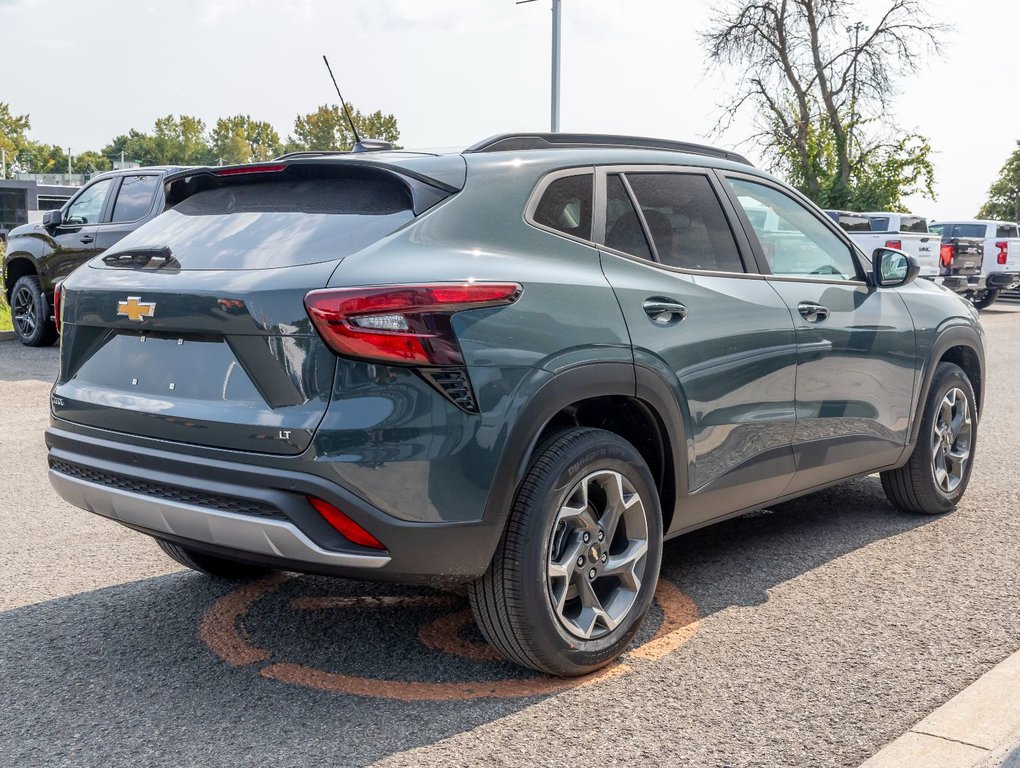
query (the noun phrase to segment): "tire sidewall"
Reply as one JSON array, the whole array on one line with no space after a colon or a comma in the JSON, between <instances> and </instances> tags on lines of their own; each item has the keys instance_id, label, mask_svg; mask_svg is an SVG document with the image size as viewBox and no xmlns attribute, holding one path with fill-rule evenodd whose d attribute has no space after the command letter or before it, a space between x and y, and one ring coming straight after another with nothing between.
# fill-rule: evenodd
<instances>
[{"instance_id":1,"label":"tire sidewall","mask_svg":"<svg viewBox=\"0 0 1020 768\"><path fill-rule=\"evenodd\" d=\"M957 505L968 487L975 461L978 435L978 418L976 398L970 382L962 369L952 364L943 364L937 372L929 394L918 440L918 448L924 451L924 458L926 465L925 477L931 492L943 510L948 511ZM942 490L935 479L930 446L933 426L942 400L949 390L955 388L962 389L968 400L968 409L972 424L972 430L970 444L970 453L961 482L952 493L947 493Z\"/></svg>"},{"instance_id":2,"label":"tire sidewall","mask_svg":"<svg viewBox=\"0 0 1020 768\"><path fill-rule=\"evenodd\" d=\"M528 546L521 557L520 572L525 583L522 591L523 615L536 618L531 628L544 656L552 656L559 666L572 666L579 673L600 667L623 651L638 631L652 603L661 563L662 539L662 517L655 485L647 466L636 449L612 433L592 429L590 435L570 447L560 463L558 471L550 472L537 487L533 497L536 507L528 511L527 530ZM616 629L597 639L585 640L574 635L562 626L551 604L548 591L547 570L553 523L570 490L583 477L600 470L616 471L628 479L640 495L645 508L648 528L648 551L642 583L628 620Z\"/></svg>"},{"instance_id":3,"label":"tire sidewall","mask_svg":"<svg viewBox=\"0 0 1020 768\"><path fill-rule=\"evenodd\" d=\"M32 294L36 320L36 325L32 334L28 336L22 335L15 322L14 329L19 341L24 345L33 347L48 346L53 342L47 339L50 334L50 322L48 317L43 317L46 313L46 302L37 278L32 276L24 276L17 281L11 294L12 298L23 288L27 288Z\"/></svg>"}]
</instances>

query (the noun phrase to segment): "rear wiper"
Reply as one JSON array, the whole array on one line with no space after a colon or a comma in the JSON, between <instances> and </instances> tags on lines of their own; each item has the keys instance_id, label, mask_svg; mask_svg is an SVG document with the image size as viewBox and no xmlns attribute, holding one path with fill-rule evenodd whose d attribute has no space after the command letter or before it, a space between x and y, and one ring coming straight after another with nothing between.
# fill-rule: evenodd
<instances>
[{"instance_id":1,"label":"rear wiper","mask_svg":"<svg viewBox=\"0 0 1020 768\"><path fill-rule=\"evenodd\" d=\"M119 268L162 270L163 269L180 269L181 265L176 259L168 246L159 247L132 249L103 257L103 261L107 266Z\"/></svg>"}]
</instances>

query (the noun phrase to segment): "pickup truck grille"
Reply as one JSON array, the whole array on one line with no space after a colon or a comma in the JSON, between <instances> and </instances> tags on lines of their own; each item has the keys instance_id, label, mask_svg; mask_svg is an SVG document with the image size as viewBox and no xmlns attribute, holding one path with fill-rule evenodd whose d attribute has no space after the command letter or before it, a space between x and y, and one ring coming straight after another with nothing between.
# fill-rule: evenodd
<instances>
[{"instance_id":1,"label":"pickup truck grille","mask_svg":"<svg viewBox=\"0 0 1020 768\"><path fill-rule=\"evenodd\" d=\"M279 509L265 502L191 490L167 484L143 480L50 458L49 463L50 469L73 478L116 489L169 501L243 515L282 520L287 519Z\"/></svg>"}]
</instances>

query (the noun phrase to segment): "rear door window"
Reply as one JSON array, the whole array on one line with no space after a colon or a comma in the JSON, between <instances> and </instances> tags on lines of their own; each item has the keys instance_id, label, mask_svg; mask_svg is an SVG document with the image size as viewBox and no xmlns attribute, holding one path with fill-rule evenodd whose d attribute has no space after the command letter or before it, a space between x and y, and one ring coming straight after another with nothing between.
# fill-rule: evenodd
<instances>
[{"instance_id":1,"label":"rear door window","mask_svg":"<svg viewBox=\"0 0 1020 768\"><path fill-rule=\"evenodd\" d=\"M607 200L605 245L618 251L652 261L652 253L638 216L620 174L612 174L607 177Z\"/></svg>"},{"instance_id":2,"label":"rear door window","mask_svg":"<svg viewBox=\"0 0 1020 768\"><path fill-rule=\"evenodd\" d=\"M123 177L113 210L111 222L132 222L142 218L151 211L161 177L156 175L148 175L127 176Z\"/></svg>"},{"instance_id":3,"label":"rear door window","mask_svg":"<svg viewBox=\"0 0 1020 768\"><path fill-rule=\"evenodd\" d=\"M550 183L544 192L535 210L533 217L535 223L584 240L592 240L592 218L594 189L593 174L589 172L582 174L572 175L556 179Z\"/></svg>"},{"instance_id":4,"label":"rear door window","mask_svg":"<svg viewBox=\"0 0 1020 768\"><path fill-rule=\"evenodd\" d=\"M635 195L652 239L659 262L668 266L686 269L731 272L745 272L737 246L721 205L707 176L694 173L627 173L626 177Z\"/></svg>"},{"instance_id":5,"label":"rear door window","mask_svg":"<svg viewBox=\"0 0 1020 768\"><path fill-rule=\"evenodd\" d=\"M998 225L996 228L996 238L1018 238L1018 227L1015 225Z\"/></svg>"},{"instance_id":6,"label":"rear door window","mask_svg":"<svg viewBox=\"0 0 1020 768\"><path fill-rule=\"evenodd\" d=\"M925 218L912 216L902 216L900 219L900 232L905 233L928 233L928 226Z\"/></svg>"}]
</instances>

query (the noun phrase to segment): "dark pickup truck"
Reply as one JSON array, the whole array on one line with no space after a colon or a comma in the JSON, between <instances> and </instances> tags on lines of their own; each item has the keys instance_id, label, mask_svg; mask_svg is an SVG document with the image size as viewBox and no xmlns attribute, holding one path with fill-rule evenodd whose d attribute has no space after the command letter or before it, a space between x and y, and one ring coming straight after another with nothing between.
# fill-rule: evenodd
<instances>
[{"instance_id":1,"label":"dark pickup truck","mask_svg":"<svg viewBox=\"0 0 1020 768\"><path fill-rule=\"evenodd\" d=\"M973 301L979 298L979 294L983 292L982 277L982 265L984 249L984 242L981 238L961 236L951 229L945 229L937 225L931 225L931 231L941 235L940 260L943 285Z\"/></svg>"},{"instance_id":2,"label":"dark pickup truck","mask_svg":"<svg viewBox=\"0 0 1020 768\"><path fill-rule=\"evenodd\" d=\"M54 285L69 275L75 268L102 252L160 213L164 207L163 177L182 168L175 167L148 167L107 172L94 178L59 210L47 212L41 224L27 224L10 230L0 286L10 306L15 333L24 345L39 347L52 345L57 340L57 331L52 315Z\"/></svg>"}]
</instances>

